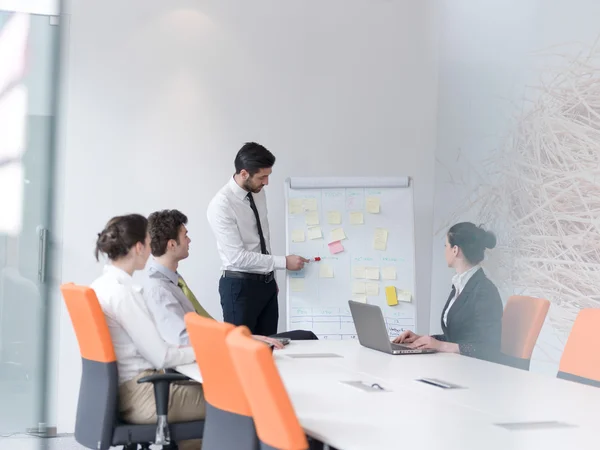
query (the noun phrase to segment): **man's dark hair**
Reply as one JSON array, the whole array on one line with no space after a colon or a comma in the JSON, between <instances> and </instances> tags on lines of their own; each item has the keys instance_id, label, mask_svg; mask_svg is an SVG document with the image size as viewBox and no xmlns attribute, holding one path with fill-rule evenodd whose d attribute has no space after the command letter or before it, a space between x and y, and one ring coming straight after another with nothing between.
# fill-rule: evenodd
<instances>
[{"instance_id":1,"label":"man's dark hair","mask_svg":"<svg viewBox=\"0 0 600 450\"><path fill-rule=\"evenodd\" d=\"M148 230L151 240L151 248L152 254L156 257L160 257L166 253L167 245L169 240L174 239L179 245L179 231L183 225L186 225L188 220L186 215L177 210L164 210L155 212L150 215L148 219Z\"/></svg>"},{"instance_id":2,"label":"man's dark hair","mask_svg":"<svg viewBox=\"0 0 600 450\"><path fill-rule=\"evenodd\" d=\"M244 169L252 176L256 174L260 169L273 167L276 159L274 155L262 145L254 142L249 142L244 144L237 154L235 160L235 164L236 174L238 174Z\"/></svg>"}]
</instances>

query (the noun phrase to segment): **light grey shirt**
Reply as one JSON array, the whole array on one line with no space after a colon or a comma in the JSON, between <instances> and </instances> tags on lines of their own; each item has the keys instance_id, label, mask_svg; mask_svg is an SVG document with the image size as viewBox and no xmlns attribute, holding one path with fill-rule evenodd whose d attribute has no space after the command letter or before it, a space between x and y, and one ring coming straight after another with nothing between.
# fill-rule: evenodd
<instances>
[{"instance_id":1,"label":"light grey shirt","mask_svg":"<svg viewBox=\"0 0 600 450\"><path fill-rule=\"evenodd\" d=\"M184 320L185 314L196 310L178 285L180 275L157 262L152 256L148 261L144 278L144 284L143 295L149 311L162 338L171 345L189 345L189 339Z\"/></svg>"}]
</instances>

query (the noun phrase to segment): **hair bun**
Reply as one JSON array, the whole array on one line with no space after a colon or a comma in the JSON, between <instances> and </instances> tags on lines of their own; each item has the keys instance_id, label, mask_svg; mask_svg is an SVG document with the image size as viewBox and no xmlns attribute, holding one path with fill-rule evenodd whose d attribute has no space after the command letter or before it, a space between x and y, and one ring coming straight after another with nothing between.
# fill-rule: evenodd
<instances>
[{"instance_id":1,"label":"hair bun","mask_svg":"<svg viewBox=\"0 0 600 450\"><path fill-rule=\"evenodd\" d=\"M482 232L481 237L483 245L488 249L492 249L495 248L497 241L495 234L489 231L487 231L480 227L480 229Z\"/></svg>"}]
</instances>

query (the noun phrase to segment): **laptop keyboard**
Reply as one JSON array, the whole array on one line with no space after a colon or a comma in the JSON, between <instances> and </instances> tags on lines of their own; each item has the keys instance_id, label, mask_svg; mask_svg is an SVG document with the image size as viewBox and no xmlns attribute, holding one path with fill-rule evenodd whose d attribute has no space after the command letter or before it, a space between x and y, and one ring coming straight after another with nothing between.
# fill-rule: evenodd
<instances>
[{"instance_id":1,"label":"laptop keyboard","mask_svg":"<svg viewBox=\"0 0 600 450\"><path fill-rule=\"evenodd\" d=\"M406 345L400 344L398 344L392 343L392 349L397 350L413 350L412 348Z\"/></svg>"}]
</instances>

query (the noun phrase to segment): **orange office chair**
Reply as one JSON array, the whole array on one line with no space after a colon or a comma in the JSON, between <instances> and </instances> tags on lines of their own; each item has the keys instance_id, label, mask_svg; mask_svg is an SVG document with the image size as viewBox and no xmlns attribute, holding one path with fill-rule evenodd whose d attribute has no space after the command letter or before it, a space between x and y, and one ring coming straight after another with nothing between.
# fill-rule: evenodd
<instances>
[{"instance_id":1,"label":"orange office chair","mask_svg":"<svg viewBox=\"0 0 600 450\"><path fill-rule=\"evenodd\" d=\"M263 343L252 339L247 327L243 326L237 328L229 333L226 340L235 368L251 408L262 450L305 450L309 448L307 439L295 413L289 398L274 362L271 350Z\"/></svg>"},{"instance_id":2,"label":"orange office chair","mask_svg":"<svg viewBox=\"0 0 600 450\"><path fill-rule=\"evenodd\" d=\"M166 424L167 434L159 437L157 431L161 433L166 430L156 424L144 425L131 424L121 421L118 415L118 375L116 357L106 320L95 293L91 288L70 283L60 286L79 344L82 361L82 372L75 427L75 440L86 448L101 450L123 445L127 449L137 449L139 443L143 449L149 449L152 442L167 448L175 448L178 441L202 438L204 421L195 421ZM150 382L154 384L157 415L167 415L169 399L169 386L171 382L189 379L181 374L157 374L142 378L139 382Z\"/></svg>"},{"instance_id":3,"label":"orange office chair","mask_svg":"<svg viewBox=\"0 0 600 450\"><path fill-rule=\"evenodd\" d=\"M259 444L249 404L235 369L225 341L226 337L236 326L206 318L194 313L188 313L185 317L186 327L196 356L196 360L202 377L203 388L207 406L204 433L202 446L203 450L259 450Z\"/></svg>"},{"instance_id":4,"label":"orange office chair","mask_svg":"<svg viewBox=\"0 0 600 450\"><path fill-rule=\"evenodd\" d=\"M548 300L538 298L523 296L511 296L508 300L503 313L502 324L502 332L501 351L503 354L503 362L514 367L529 370L531 357L538 337L548 312L550 304Z\"/></svg>"},{"instance_id":5,"label":"orange office chair","mask_svg":"<svg viewBox=\"0 0 600 450\"><path fill-rule=\"evenodd\" d=\"M600 309L582 309L579 313L575 321L562 354L559 367L558 378L569 380L597 387L600 387L600 353L597 348L600 343Z\"/></svg>"}]
</instances>

